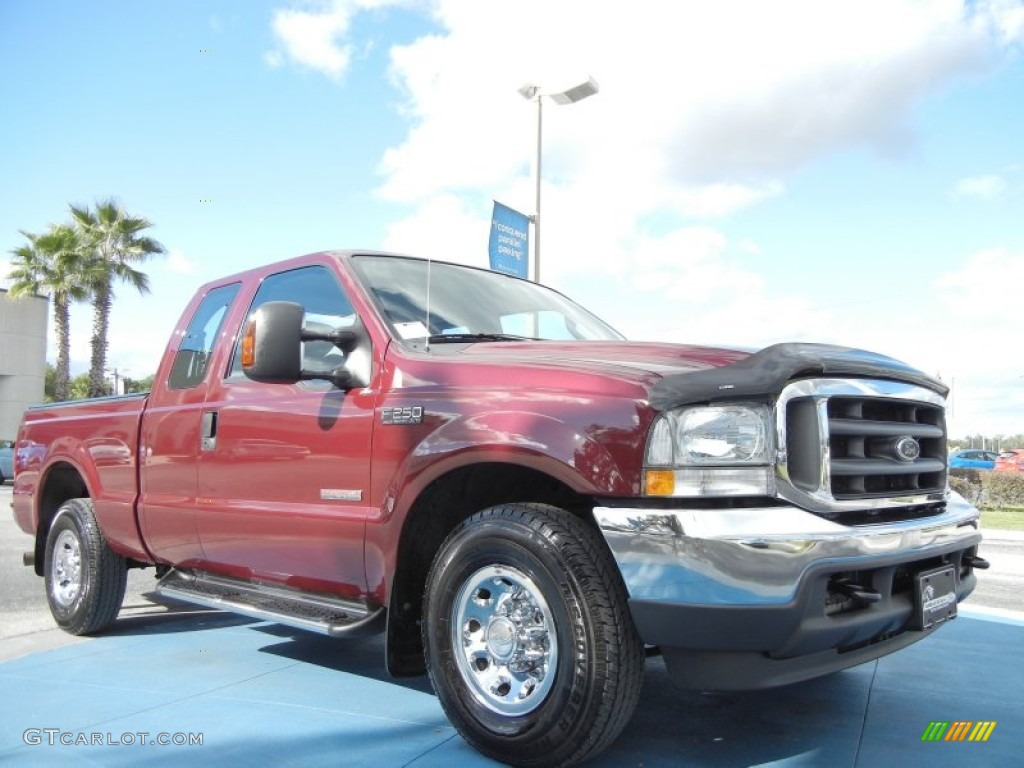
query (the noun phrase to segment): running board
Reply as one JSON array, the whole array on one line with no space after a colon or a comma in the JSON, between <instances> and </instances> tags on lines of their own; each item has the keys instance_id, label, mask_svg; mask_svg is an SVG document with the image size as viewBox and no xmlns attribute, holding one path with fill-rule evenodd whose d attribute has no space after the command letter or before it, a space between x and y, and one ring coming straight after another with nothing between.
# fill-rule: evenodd
<instances>
[{"instance_id":1,"label":"running board","mask_svg":"<svg viewBox=\"0 0 1024 768\"><path fill-rule=\"evenodd\" d=\"M210 574L206 572L170 570L157 584L156 592L163 596L211 608L224 610L264 620L275 622L334 637L359 637L378 633L384 630L386 617L384 607L373 608L364 603L331 596L317 595L286 588Z\"/></svg>"}]
</instances>

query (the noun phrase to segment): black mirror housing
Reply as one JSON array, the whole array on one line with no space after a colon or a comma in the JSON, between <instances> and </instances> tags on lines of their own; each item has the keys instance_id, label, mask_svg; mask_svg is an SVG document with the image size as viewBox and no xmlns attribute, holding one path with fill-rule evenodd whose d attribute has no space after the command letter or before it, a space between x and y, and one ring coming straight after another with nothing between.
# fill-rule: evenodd
<instances>
[{"instance_id":1,"label":"black mirror housing","mask_svg":"<svg viewBox=\"0 0 1024 768\"><path fill-rule=\"evenodd\" d=\"M295 383L299 381L319 379L331 381L335 386L346 390L368 385L368 371L353 373L347 364L330 373L306 371L302 367L302 342L307 341L329 341L346 353L346 357L363 346L369 347L369 339L358 319L352 329L323 332L308 331L303 328L305 311L299 303L273 300L264 304L252 313L246 322L242 340L241 361L244 374L254 381L270 383Z\"/></svg>"},{"instance_id":2,"label":"black mirror housing","mask_svg":"<svg viewBox=\"0 0 1024 768\"><path fill-rule=\"evenodd\" d=\"M253 312L246 322L242 340L241 362L244 374L253 380L268 383L295 383L301 379L301 337L304 315L303 307L295 302L266 302Z\"/></svg>"}]
</instances>

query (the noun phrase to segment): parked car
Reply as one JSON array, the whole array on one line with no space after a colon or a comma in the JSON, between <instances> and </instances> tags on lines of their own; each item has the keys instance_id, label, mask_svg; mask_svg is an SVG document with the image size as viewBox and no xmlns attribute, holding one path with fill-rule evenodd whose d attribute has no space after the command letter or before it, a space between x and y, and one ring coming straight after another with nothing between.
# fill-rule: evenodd
<instances>
[{"instance_id":1,"label":"parked car","mask_svg":"<svg viewBox=\"0 0 1024 768\"><path fill-rule=\"evenodd\" d=\"M1014 449L1001 452L996 459L994 469L996 471L1024 472L1024 449Z\"/></svg>"},{"instance_id":2,"label":"parked car","mask_svg":"<svg viewBox=\"0 0 1024 768\"><path fill-rule=\"evenodd\" d=\"M0 484L2 484L8 479L13 479L13 444L9 441L0 441Z\"/></svg>"},{"instance_id":3,"label":"parked car","mask_svg":"<svg viewBox=\"0 0 1024 768\"><path fill-rule=\"evenodd\" d=\"M977 449L966 449L953 452L950 456L949 465L950 469L985 469L990 470L994 468L998 452L994 451Z\"/></svg>"}]
</instances>

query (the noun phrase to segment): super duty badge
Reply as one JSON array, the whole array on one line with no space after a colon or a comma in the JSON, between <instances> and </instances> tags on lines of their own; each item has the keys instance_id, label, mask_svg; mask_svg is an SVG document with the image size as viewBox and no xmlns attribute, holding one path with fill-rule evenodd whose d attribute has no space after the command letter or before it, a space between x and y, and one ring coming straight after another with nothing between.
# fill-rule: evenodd
<instances>
[{"instance_id":1,"label":"super duty badge","mask_svg":"<svg viewBox=\"0 0 1024 768\"><path fill-rule=\"evenodd\" d=\"M386 407L381 410L382 424L387 425L414 425L422 423L423 419L423 406L405 406L403 407Z\"/></svg>"}]
</instances>

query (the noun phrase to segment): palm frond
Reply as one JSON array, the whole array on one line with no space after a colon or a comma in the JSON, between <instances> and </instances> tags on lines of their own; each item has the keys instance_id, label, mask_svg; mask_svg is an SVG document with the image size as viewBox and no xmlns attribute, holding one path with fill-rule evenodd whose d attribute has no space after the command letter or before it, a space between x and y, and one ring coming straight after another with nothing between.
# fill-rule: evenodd
<instances>
[{"instance_id":1,"label":"palm frond","mask_svg":"<svg viewBox=\"0 0 1024 768\"><path fill-rule=\"evenodd\" d=\"M70 203L69 209L75 226L83 229L87 229L91 227L95 224L95 219L91 211L88 206L77 206Z\"/></svg>"}]
</instances>

